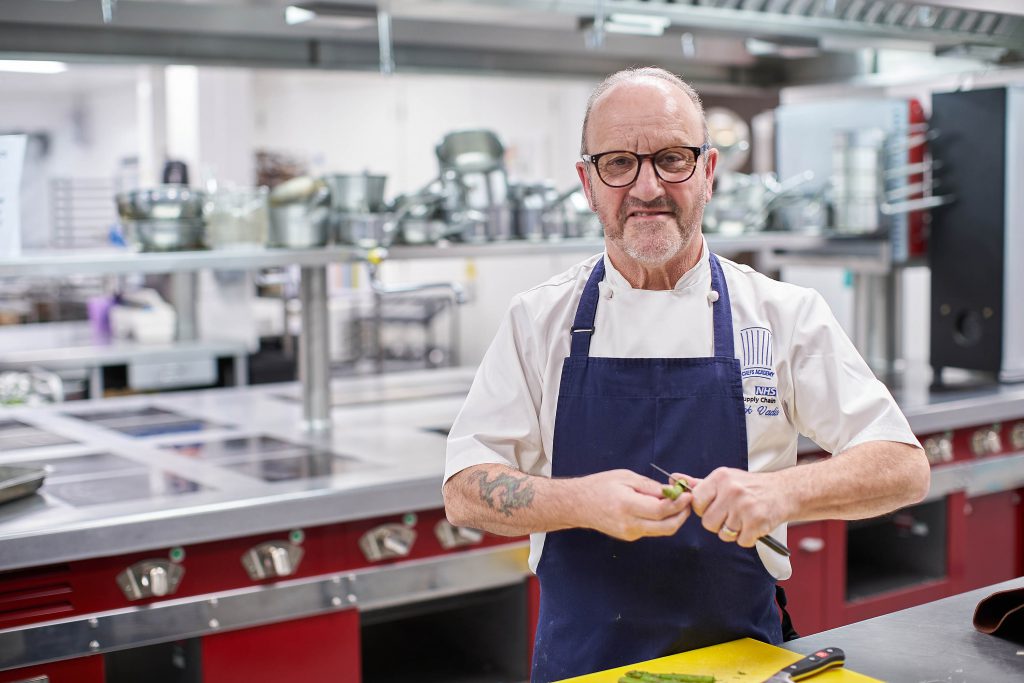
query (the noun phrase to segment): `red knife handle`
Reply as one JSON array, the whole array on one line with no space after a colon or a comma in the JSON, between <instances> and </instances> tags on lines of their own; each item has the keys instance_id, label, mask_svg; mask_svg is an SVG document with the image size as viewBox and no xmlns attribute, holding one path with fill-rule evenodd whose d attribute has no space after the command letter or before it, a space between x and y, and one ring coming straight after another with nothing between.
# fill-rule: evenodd
<instances>
[{"instance_id":1,"label":"red knife handle","mask_svg":"<svg viewBox=\"0 0 1024 683\"><path fill-rule=\"evenodd\" d=\"M793 681L801 680L833 667L841 667L845 661L845 653L840 648L830 647L818 651L809 655L780 671L789 675Z\"/></svg>"}]
</instances>

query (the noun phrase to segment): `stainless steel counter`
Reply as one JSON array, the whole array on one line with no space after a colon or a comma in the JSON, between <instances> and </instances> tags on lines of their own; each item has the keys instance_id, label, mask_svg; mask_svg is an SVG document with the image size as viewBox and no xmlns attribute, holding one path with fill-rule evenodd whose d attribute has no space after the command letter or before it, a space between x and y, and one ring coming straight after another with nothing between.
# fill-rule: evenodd
<instances>
[{"instance_id":1,"label":"stainless steel counter","mask_svg":"<svg viewBox=\"0 0 1024 683\"><path fill-rule=\"evenodd\" d=\"M795 640L784 645L787 649L803 654L810 654L824 647L841 647L845 652L849 669L893 683L944 682L996 682L1020 680L1024 677L1024 644L980 633L972 627L972 616L978 602L995 592L1024 586L1024 579L1019 578L1002 583Z\"/></svg>"},{"instance_id":2,"label":"stainless steel counter","mask_svg":"<svg viewBox=\"0 0 1024 683\"><path fill-rule=\"evenodd\" d=\"M44 408L7 410L0 420L19 420L13 431L25 443L51 444L14 449L0 438L0 464L47 461L53 470L38 495L0 506L0 571L60 562L440 507L446 431L460 408L473 376L473 369L448 369L334 381L331 434L313 434L302 431L299 389L295 383L66 403ZM1002 386L908 402L905 409L917 434L1024 416L1024 386ZM1008 464L993 469L995 460L949 465L936 472L938 488L982 491L1024 485L1024 453L997 459Z\"/></svg>"}]
</instances>

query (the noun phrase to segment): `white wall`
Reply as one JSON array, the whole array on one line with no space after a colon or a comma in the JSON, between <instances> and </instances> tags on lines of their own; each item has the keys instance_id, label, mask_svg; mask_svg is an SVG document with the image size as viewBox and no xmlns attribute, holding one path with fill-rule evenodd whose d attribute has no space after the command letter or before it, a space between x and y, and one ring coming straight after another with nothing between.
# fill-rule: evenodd
<instances>
[{"instance_id":1,"label":"white wall","mask_svg":"<svg viewBox=\"0 0 1024 683\"><path fill-rule=\"evenodd\" d=\"M28 249L48 244L51 219L49 183L53 177L70 177L88 179L113 179L123 157L137 155L138 140L136 123L134 85L124 82L116 82L107 87L95 84L81 88L63 86L53 89L37 88L26 91L5 91L0 109L0 132L44 133L49 137L49 148L45 155L39 146L30 143L22 186L22 245ZM4 90L4 81L0 78L0 90Z\"/></svg>"},{"instance_id":2,"label":"white wall","mask_svg":"<svg viewBox=\"0 0 1024 683\"><path fill-rule=\"evenodd\" d=\"M578 155L579 126L592 83L572 80L397 74L388 77L369 73L331 73L267 70L256 72L253 81L253 105L255 113L255 143L259 148L290 153L308 160L313 172L360 172L364 170L388 175L388 196L414 191L436 177L438 170L434 147L447 131L465 128L488 128L497 132L506 146L509 171L513 177L538 180L550 178L561 188L577 182L573 164Z\"/></svg>"}]
</instances>

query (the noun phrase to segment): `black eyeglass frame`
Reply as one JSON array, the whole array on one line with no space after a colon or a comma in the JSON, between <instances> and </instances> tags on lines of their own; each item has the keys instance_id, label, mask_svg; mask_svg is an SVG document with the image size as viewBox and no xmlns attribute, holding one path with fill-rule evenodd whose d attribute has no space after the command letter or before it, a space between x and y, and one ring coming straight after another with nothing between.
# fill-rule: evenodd
<instances>
[{"instance_id":1,"label":"black eyeglass frame","mask_svg":"<svg viewBox=\"0 0 1024 683\"><path fill-rule=\"evenodd\" d=\"M640 154L626 150L613 150L592 155L584 154L580 156L583 161L594 165L595 171L602 183L609 187L616 188L627 187L635 183L639 176L641 168L645 160L650 159L656 176L660 181L673 184L677 184L685 182L692 178L696 171L700 157L711 149L710 143L705 142L701 147L685 145L675 145L647 154ZM662 177L654 160L657 155L672 149L687 149L694 153L694 165L690 173L686 178L679 180L669 180ZM604 179L597 164L600 158L610 154L630 154L638 159L635 174L630 181L620 185L613 185Z\"/></svg>"}]
</instances>

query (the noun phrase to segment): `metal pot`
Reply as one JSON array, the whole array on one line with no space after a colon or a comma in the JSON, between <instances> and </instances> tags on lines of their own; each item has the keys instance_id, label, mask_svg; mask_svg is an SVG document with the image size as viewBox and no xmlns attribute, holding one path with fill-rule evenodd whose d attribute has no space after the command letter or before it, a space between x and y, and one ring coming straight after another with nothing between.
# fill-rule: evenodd
<instances>
[{"instance_id":1,"label":"metal pot","mask_svg":"<svg viewBox=\"0 0 1024 683\"><path fill-rule=\"evenodd\" d=\"M192 220L138 220L124 222L126 242L144 252L179 251L205 249L205 222L201 218Z\"/></svg>"},{"instance_id":2,"label":"metal pot","mask_svg":"<svg viewBox=\"0 0 1024 683\"><path fill-rule=\"evenodd\" d=\"M334 216L335 230L334 240L340 244L348 244L366 248L390 245L394 236L396 222L393 214L387 213L341 213Z\"/></svg>"},{"instance_id":3,"label":"metal pot","mask_svg":"<svg viewBox=\"0 0 1024 683\"><path fill-rule=\"evenodd\" d=\"M460 173L471 173L486 172L503 167L504 147L495 133L487 129L457 131L448 133L436 147L435 151L442 169L453 169Z\"/></svg>"},{"instance_id":4,"label":"metal pot","mask_svg":"<svg viewBox=\"0 0 1024 683\"><path fill-rule=\"evenodd\" d=\"M202 191L193 190L183 185L165 185L152 188L134 190L117 194L115 199L120 217L125 221L146 220L202 220L206 196Z\"/></svg>"},{"instance_id":5,"label":"metal pot","mask_svg":"<svg viewBox=\"0 0 1024 683\"><path fill-rule=\"evenodd\" d=\"M292 203L278 206L271 206L268 245L272 247L291 248L311 248L323 246L329 243L330 211L327 205L309 205L305 203Z\"/></svg>"},{"instance_id":6,"label":"metal pot","mask_svg":"<svg viewBox=\"0 0 1024 683\"><path fill-rule=\"evenodd\" d=\"M323 176L322 180L330 190L330 204L333 211L348 213L377 213L385 211L387 207L384 197L387 176L379 175L365 174L332 174Z\"/></svg>"}]
</instances>

